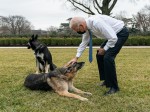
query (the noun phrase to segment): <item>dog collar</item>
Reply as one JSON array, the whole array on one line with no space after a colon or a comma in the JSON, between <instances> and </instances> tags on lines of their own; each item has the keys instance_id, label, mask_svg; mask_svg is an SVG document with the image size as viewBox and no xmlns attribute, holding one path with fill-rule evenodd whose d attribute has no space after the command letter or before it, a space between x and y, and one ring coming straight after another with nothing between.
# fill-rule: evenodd
<instances>
[{"instance_id":1,"label":"dog collar","mask_svg":"<svg viewBox=\"0 0 150 112\"><path fill-rule=\"evenodd\" d=\"M40 45L39 44L35 50L35 52L36 54L38 50L44 48L45 46L41 44Z\"/></svg>"},{"instance_id":2,"label":"dog collar","mask_svg":"<svg viewBox=\"0 0 150 112\"><path fill-rule=\"evenodd\" d=\"M43 47L43 45L41 44L38 46L37 46L36 50L38 50L38 49Z\"/></svg>"}]
</instances>

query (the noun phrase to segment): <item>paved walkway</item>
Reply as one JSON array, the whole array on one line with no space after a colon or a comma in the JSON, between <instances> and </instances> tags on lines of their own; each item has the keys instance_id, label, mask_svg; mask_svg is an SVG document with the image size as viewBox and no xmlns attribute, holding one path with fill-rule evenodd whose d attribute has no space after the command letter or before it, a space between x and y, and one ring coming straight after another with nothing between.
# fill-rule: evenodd
<instances>
[{"instance_id":1,"label":"paved walkway","mask_svg":"<svg viewBox=\"0 0 150 112\"><path fill-rule=\"evenodd\" d=\"M150 46L123 46L123 48L150 48ZM50 48L79 48L77 47L73 47L70 46L66 47L47 47ZM1 48L28 48L26 47L0 47ZM93 48L99 48L99 46L93 46ZM88 48L88 47L87 46L87 48Z\"/></svg>"}]
</instances>

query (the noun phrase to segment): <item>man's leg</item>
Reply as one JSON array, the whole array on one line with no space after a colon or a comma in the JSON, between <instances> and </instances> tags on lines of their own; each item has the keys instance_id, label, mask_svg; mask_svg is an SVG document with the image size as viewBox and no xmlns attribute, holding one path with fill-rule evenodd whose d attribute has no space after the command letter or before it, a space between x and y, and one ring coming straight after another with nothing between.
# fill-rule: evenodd
<instances>
[{"instance_id":1,"label":"man's leg","mask_svg":"<svg viewBox=\"0 0 150 112\"><path fill-rule=\"evenodd\" d=\"M111 88L112 87L116 89L120 88L118 86L116 71L115 62L115 57L110 55L109 51L108 53L107 51L104 57L104 65L105 77L106 87L110 87Z\"/></svg>"},{"instance_id":2,"label":"man's leg","mask_svg":"<svg viewBox=\"0 0 150 112\"><path fill-rule=\"evenodd\" d=\"M98 68L99 72L99 76L100 80L105 80L104 71L104 61L103 60L104 56L102 55L98 55L98 54L97 52L96 56Z\"/></svg>"},{"instance_id":3,"label":"man's leg","mask_svg":"<svg viewBox=\"0 0 150 112\"><path fill-rule=\"evenodd\" d=\"M97 62L99 73L99 75L100 81L104 80L105 81L104 68L104 60L103 62L104 55L99 55L97 50L96 56ZM107 41L108 40L104 41L101 45L101 49L102 48L106 45ZM103 86L105 83L105 82L99 85Z\"/></svg>"},{"instance_id":4,"label":"man's leg","mask_svg":"<svg viewBox=\"0 0 150 112\"><path fill-rule=\"evenodd\" d=\"M110 87L110 90L107 92L105 93L111 94L117 92L119 90L117 78L116 71L115 58L124 44L127 39L129 34L127 29L126 28L124 29L119 33L117 35L118 39L116 45L115 43L115 47L107 49L109 50L107 51L106 52L104 56L104 70L106 85L106 87Z\"/></svg>"}]
</instances>

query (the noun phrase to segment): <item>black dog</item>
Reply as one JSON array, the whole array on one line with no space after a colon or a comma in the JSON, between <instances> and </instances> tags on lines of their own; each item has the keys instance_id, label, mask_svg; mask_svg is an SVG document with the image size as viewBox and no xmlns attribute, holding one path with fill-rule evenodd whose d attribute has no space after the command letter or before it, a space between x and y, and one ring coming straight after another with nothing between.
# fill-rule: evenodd
<instances>
[{"instance_id":1,"label":"black dog","mask_svg":"<svg viewBox=\"0 0 150 112\"><path fill-rule=\"evenodd\" d=\"M52 90L52 89L48 84L46 80L48 76L51 77L50 73L46 74L47 73L43 73L39 74L38 75L36 74L29 74L26 78L24 84L24 86L32 90L44 90L45 91Z\"/></svg>"},{"instance_id":2,"label":"black dog","mask_svg":"<svg viewBox=\"0 0 150 112\"><path fill-rule=\"evenodd\" d=\"M28 44L27 45L29 50L31 48L34 52L36 59L36 74L38 74L40 72L48 73L49 71L53 71L56 67L56 66L54 63L53 65L52 56L46 45L41 43L37 40L38 36L39 35L34 36L33 34L29 40Z\"/></svg>"},{"instance_id":3,"label":"black dog","mask_svg":"<svg viewBox=\"0 0 150 112\"><path fill-rule=\"evenodd\" d=\"M52 90L51 86L48 85L47 80L47 79L52 77L56 77L64 79L67 77L61 74L63 74L67 72L67 69L65 68L57 68L53 71L48 72L50 73L41 73L37 75L38 74L29 74L26 78L24 82L24 86L32 90L42 90L47 91Z\"/></svg>"}]
</instances>

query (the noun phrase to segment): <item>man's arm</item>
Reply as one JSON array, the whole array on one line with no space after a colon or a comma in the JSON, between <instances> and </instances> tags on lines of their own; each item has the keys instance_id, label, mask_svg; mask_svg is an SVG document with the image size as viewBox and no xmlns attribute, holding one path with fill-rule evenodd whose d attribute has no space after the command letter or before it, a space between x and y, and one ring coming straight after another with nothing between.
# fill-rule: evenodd
<instances>
[{"instance_id":1,"label":"man's arm","mask_svg":"<svg viewBox=\"0 0 150 112\"><path fill-rule=\"evenodd\" d=\"M77 62L77 61L82 54L85 49L87 46L89 42L89 38L90 40L89 36L89 32L87 30L86 33L82 35L82 41L77 50L76 56L71 60L68 62L68 64Z\"/></svg>"},{"instance_id":2,"label":"man's arm","mask_svg":"<svg viewBox=\"0 0 150 112\"><path fill-rule=\"evenodd\" d=\"M112 27L108 25L104 22L106 21L104 21L100 19L100 20L95 23L94 26L96 29L97 30L108 40L103 48L104 48L105 52L106 51L110 48L114 47L118 39L116 34L115 31L111 28Z\"/></svg>"},{"instance_id":3,"label":"man's arm","mask_svg":"<svg viewBox=\"0 0 150 112\"><path fill-rule=\"evenodd\" d=\"M87 30L86 33L82 35L82 41L77 50L77 52L76 57L80 57L87 46L89 42L89 38L90 40L89 36L89 32Z\"/></svg>"}]
</instances>

